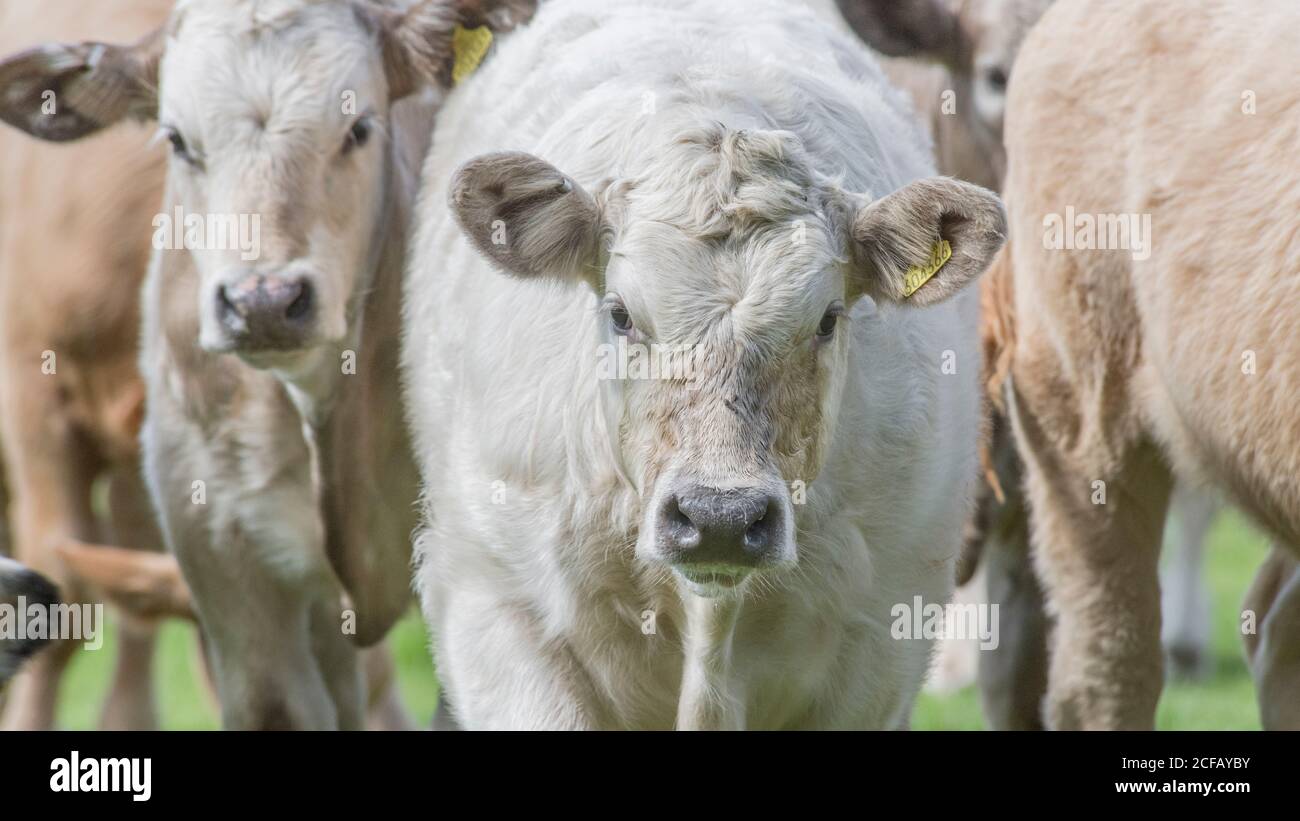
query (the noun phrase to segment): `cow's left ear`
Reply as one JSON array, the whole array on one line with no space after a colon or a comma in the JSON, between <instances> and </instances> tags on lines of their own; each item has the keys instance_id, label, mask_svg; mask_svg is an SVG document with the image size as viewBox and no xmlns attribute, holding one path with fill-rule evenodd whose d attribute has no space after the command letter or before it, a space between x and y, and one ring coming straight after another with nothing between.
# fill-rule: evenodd
<instances>
[{"instance_id":1,"label":"cow's left ear","mask_svg":"<svg viewBox=\"0 0 1300 821\"><path fill-rule=\"evenodd\" d=\"M849 228L859 291L880 300L921 307L941 302L977 278L987 268L1005 240L1007 228L1005 209L996 194L981 187L943 176L916 181L881 199L859 208Z\"/></svg>"},{"instance_id":2,"label":"cow's left ear","mask_svg":"<svg viewBox=\"0 0 1300 821\"><path fill-rule=\"evenodd\" d=\"M472 71L483 58L491 44L492 36L509 31L531 19L539 0L423 0L401 10L377 4L374 0L365 0L368 12L378 25L391 100L395 101L411 94L423 87L450 88L457 68Z\"/></svg>"},{"instance_id":3,"label":"cow's left ear","mask_svg":"<svg viewBox=\"0 0 1300 821\"><path fill-rule=\"evenodd\" d=\"M524 278L545 277L598 284L600 238L603 222L600 207L594 198L573 179L540 158L520 151L483 155L462 166L454 175L448 196L449 206L462 230L485 257L505 273Z\"/></svg>"},{"instance_id":4,"label":"cow's left ear","mask_svg":"<svg viewBox=\"0 0 1300 821\"><path fill-rule=\"evenodd\" d=\"M57 142L76 140L126 119L151 120L157 115L158 69L165 41L165 32L159 29L134 45L124 46L93 42L74 44L50 44L23 52L0 62L0 119L40 139Z\"/></svg>"}]
</instances>

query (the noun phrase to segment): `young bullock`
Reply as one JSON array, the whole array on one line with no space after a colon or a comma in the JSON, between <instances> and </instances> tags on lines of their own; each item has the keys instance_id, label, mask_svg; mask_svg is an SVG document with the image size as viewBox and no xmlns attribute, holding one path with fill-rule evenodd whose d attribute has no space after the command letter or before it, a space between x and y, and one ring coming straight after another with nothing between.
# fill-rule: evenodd
<instances>
[{"instance_id":1,"label":"young bullock","mask_svg":"<svg viewBox=\"0 0 1300 821\"><path fill-rule=\"evenodd\" d=\"M449 99L425 172L426 191L408 284L403 367L425 491L418 577L426 616L437 635L439 670L463 724L470 727L903 727L928 662L930 640L904 636L913 602L947 602L973 480L978 401L975 279L1002 242L1004 219L996 196L969 184L934 177L923 137L865 49L794 5L770 2L556 0L542 5L534 24L504 41L496 60ZM610 379L609 357L652 344L691 363L662 379ZM950 243L952 258L928 280L907 271L926 264L940 240Z\"/></svg>"}]
</instances>

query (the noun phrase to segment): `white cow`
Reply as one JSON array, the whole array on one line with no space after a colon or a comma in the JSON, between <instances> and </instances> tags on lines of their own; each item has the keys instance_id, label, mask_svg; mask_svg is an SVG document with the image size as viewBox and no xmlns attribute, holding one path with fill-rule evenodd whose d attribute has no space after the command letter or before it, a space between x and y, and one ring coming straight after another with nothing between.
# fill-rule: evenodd
<instances>
[{"instance_id":1,"label":"white cow","mask_svg":"<svg viewBox=\"0 0 1300 821\"><path fill-rule=\"evenodd\" d=\"M969 184L934 177L926 139L865 49L794 4L732 0L555 0L525 29L504 39L495 61L450 96L435 134L408 277L403 369L424 494L425 527L417 541L417 582L436 641L440 674L463 725L476 728L904 727L927 665L932 642L911 632L914 606L947 602L972 487L979 399L975 280L1003 240L1004 217L996 195ZM675 378L612 379L609 361L628 351L677 366ZM922 270L942 238L953 256L927 281Z\"/></svg>"}]
</instances>

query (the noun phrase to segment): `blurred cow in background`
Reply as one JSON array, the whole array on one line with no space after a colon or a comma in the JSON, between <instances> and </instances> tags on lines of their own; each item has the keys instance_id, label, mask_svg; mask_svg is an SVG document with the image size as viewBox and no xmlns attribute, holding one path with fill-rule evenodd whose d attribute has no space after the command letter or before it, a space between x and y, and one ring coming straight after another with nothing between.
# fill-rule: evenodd
<instances>
[{"instance_id":1,"label":"blurred cow in background","mask_svg":"<svg viewBox=\"0 0 1300 821\"><path fill-rule=\"evenodd\" d=\"M1300 430L1295 424L1300 302L1300 254L1293 215L1300 212L1300 180L1296 176L1294 112L1300 104L1300 56L1292 37L1300 25L1300 8L1288 3L1258 4L1247 15L1227 0L1192 0L1175 16L1163 4L1059 0L1026 41L1007 109L1008 197L1013 234L993 278L1000 335L995 353L1026 474L1036 558L1057 616L1046 718L1057 728L1151 728L1162 685L1158 566L1160 537L1174 480L1212 483L1270 534L1278 544L1250 593L1250 623L1260 634L1249 644L1265 727L1300 729L1300 581L1294 569L1300 546ZM1050 241L1049 218L1071 213L1148 220L1149 232L1097 232L1092 246L1071 251Z\"/></svg>"}]
</instances>

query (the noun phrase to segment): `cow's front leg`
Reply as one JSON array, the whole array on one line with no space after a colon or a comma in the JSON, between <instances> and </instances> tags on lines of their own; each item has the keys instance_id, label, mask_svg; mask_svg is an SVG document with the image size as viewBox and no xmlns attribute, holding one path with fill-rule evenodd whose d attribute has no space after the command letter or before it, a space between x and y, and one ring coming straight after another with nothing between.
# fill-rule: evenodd
<instances>
[{"instance_id":1,"label":"cow's front leg","mask_svg":"<svg viewBox=\"0 0 1300 821\"><path fill-rule=\"evenodd\" d=\"M607 728L600 718L597 698L584 670L563 641L547 640L535 617L521 608L484 596L465 592L449 595L438 619L430 618L430 624L437 625L437 667L451 705L455 724L468 730L579 730Z\"/></svg>"},{"instance_id":2,"label":"cow's front leg","mask_svg":"<svg viewBox=\"0 0 1300 821\"><path fill-rule=\"evenodd\" d=\"M169 543L178 560L205 635L225 727L233 729L328 729L361 727L361 694L354 652L348 645L338 588L326 559L310 460L298 417L277 384L259 374L243 374L239 405L220 408L219 422L192 420L162 391L151 392L149 414L143 438L147 478Z\"/></svg>"},{"instance_id":3,"label":"cow's front leg","mask_svg":"<svg viewBox=\"0 0 1300 821\"><path fill-rule=\"evenodd\" d=\"M1252 584L1244 603L1245 610L1253 613L1258 622L1258 636L1246 635L1247 655L1256 683L1263 728L1273 730L1300 730L1300 560L1300 550L1289 551L1275 544Z\"/></svg>"},{"instance_id":4,"label":"cow's front leg","mask_svg":"<svg viewBox=\"0 0 1300 821\"><path fill-rule=\"evenodd\" d=\"M686 617L682 683L677 716L677 728L681 730L739 730L745 728L745 710L743 696L732 675L732 653L734 632L741 605L740 597L705 598L683 591Z\"/></svg>"},{"instance_id":5,"label":"cow's front leg","mask_svg":"<svg viewBox=\"0 0 1300 821\"><path fill-rule=\"evenodd\" d=\"M1152 729L1163 683L1160 632L1159 550L1172 479L1159 454L1150 445L1132 444L1104 459L1049 433L1042 423L1052 413L1039 411L1051 403L1033 404L1013 389L1013 419L1026 471L1026 486L1033 519L1033 545L1056 622L1050 661L1046 719L1052 729Z\"/></svg>"}]
</instances>

